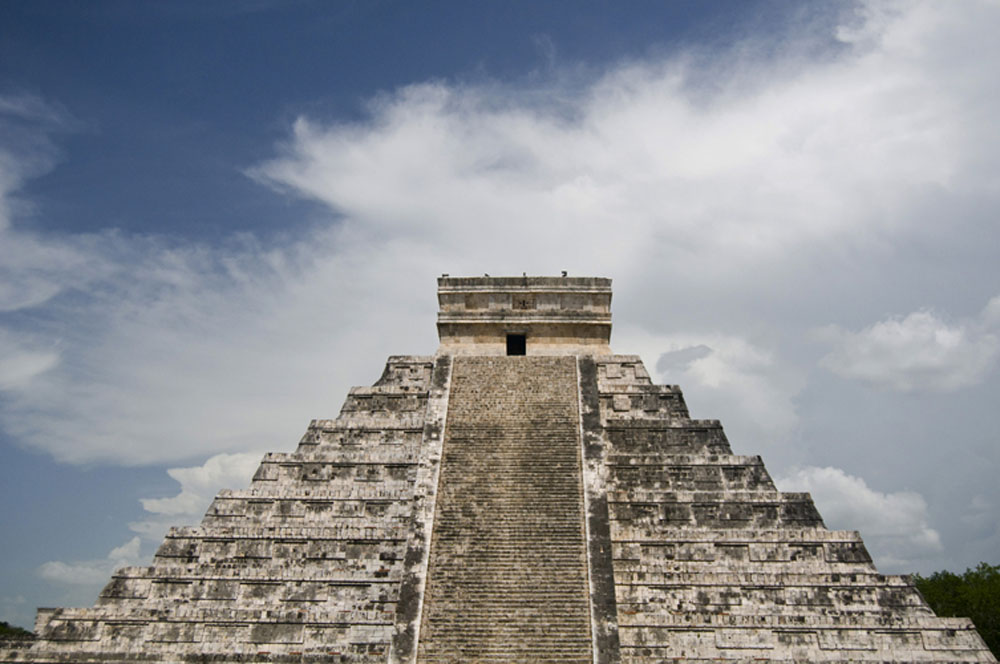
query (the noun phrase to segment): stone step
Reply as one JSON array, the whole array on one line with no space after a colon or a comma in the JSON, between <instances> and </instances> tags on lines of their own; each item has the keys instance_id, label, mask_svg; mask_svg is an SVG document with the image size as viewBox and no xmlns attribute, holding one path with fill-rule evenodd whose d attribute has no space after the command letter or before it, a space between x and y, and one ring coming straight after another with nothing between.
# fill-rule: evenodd
<instances>
[{"instance_id":1,"label":"stone step","mask_svg":"<svg viewBox=\"0 0 1000 664\"><path fill-rule=\"evenodd\" d=\"M589 596L584 542L576 368L574 358L455 358L441 471L442 476L433 533L423 621L418 646L418 662L590 662Z\"/></svg>"}]
</instances>

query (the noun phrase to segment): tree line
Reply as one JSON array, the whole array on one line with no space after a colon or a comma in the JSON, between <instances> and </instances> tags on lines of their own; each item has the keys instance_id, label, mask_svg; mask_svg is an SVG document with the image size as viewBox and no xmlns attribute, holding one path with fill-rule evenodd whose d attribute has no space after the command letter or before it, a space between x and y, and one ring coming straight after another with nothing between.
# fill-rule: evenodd
<instances>
[{"instance_id":1,"label":"tree line","mask_svg":"<svg viewBox=\"0 0 1000 664\"><path fill-rule=\"evenodd\" d=\"M1000 657L1000 565L991 565L983 562L973 569L967 569L962 575L943 570L926 577L915 575L914 580L917 588L938 616L947 617L968 617L973 621L979 633L995 656Z\"/></svg>"}]
</instances>

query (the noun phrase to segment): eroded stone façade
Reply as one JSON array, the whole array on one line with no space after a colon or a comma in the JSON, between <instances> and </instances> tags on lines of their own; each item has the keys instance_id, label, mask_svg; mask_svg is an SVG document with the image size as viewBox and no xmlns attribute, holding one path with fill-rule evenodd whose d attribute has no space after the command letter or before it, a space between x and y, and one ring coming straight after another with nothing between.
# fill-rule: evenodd
<instances>
[{"instance_id":1,"label":"eroded stone fa\u00e7ade","mask_svg":"<svg viewBox=\"0 0 1000 664\"><path fill-rule=\"evenodd\" d=\"M34 645L0 652L2 662L748 662L995 662L968 620L935 617L907 577L879 575L857 532L826 530L808 494L778 492L759 457L733 455L719 421L690 419L680 388L653 384L639 357L610 353L610 279L564 277L443 278L438 281L440 348L435 356L392 356L376 385L352 389L337 419L313 421L294 452L267 454L248 489L221 491L198 526L171 529L150 566L118 569L93 608L39 610Z\"/></svg>"}]
</instances>

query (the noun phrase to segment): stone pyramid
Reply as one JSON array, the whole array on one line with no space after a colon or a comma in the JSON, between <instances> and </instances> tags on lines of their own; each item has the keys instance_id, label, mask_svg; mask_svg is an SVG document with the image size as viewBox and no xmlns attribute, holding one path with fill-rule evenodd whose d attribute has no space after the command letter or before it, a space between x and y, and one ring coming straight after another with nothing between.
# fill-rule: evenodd
<instances>
[{"instance_id":1,"label":"stone pyramid","mask_svg":"<svg viewBox=\"0 0 1000 664\"><path fill-rule=\"evenodd\" d=\"M677 386L653 385L639 357L610 353L610 280L595 278L442 278L438 281L440 349L434 357L392 356L376 385L352 389L337 419L313 421L294 452L267 454L248 489L221 491L199 526L171 529L150 566L118 570L90 609L39 609L36 630L40 638L28 649L0 651L2 662L752 662L996 662L968 620L935 617L907 577L879 575L856 531L828 531L808 494L778 492L758 456L734 456L718 420L692 420Z\"/></svg>"}]
</instances>

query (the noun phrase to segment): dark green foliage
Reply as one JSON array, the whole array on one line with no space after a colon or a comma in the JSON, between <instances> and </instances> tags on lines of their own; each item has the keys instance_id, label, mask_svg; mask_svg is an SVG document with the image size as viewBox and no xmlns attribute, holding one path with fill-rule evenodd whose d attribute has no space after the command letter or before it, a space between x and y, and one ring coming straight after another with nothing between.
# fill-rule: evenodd
<instances>
[{"instance_id":1,"label":"dark green foliage","mask_svg":"<svg viewBox=\"0 0 1000 664\"><path fill-rule=\"evenodd\" d=\"M971 618L980 634L994 654L1000 658L1000 565L990 565L984 562L973 569L968 569L961 575L946 571L936 572L928 577L915 576L914 580L918 589L938 616L958 616Z\"/></svg>"},{"instance_id":2,"label":"dark green foliage","mask_svg":"<svg viewBox=\"0 0 1000 664\"><path fill-rule=\"evenodd\" d=\"M0 640L13 640L32 639L36 637L33 633L22 628L10 625L6 622L0 620Z\"/></svg>"}]
</instances>

